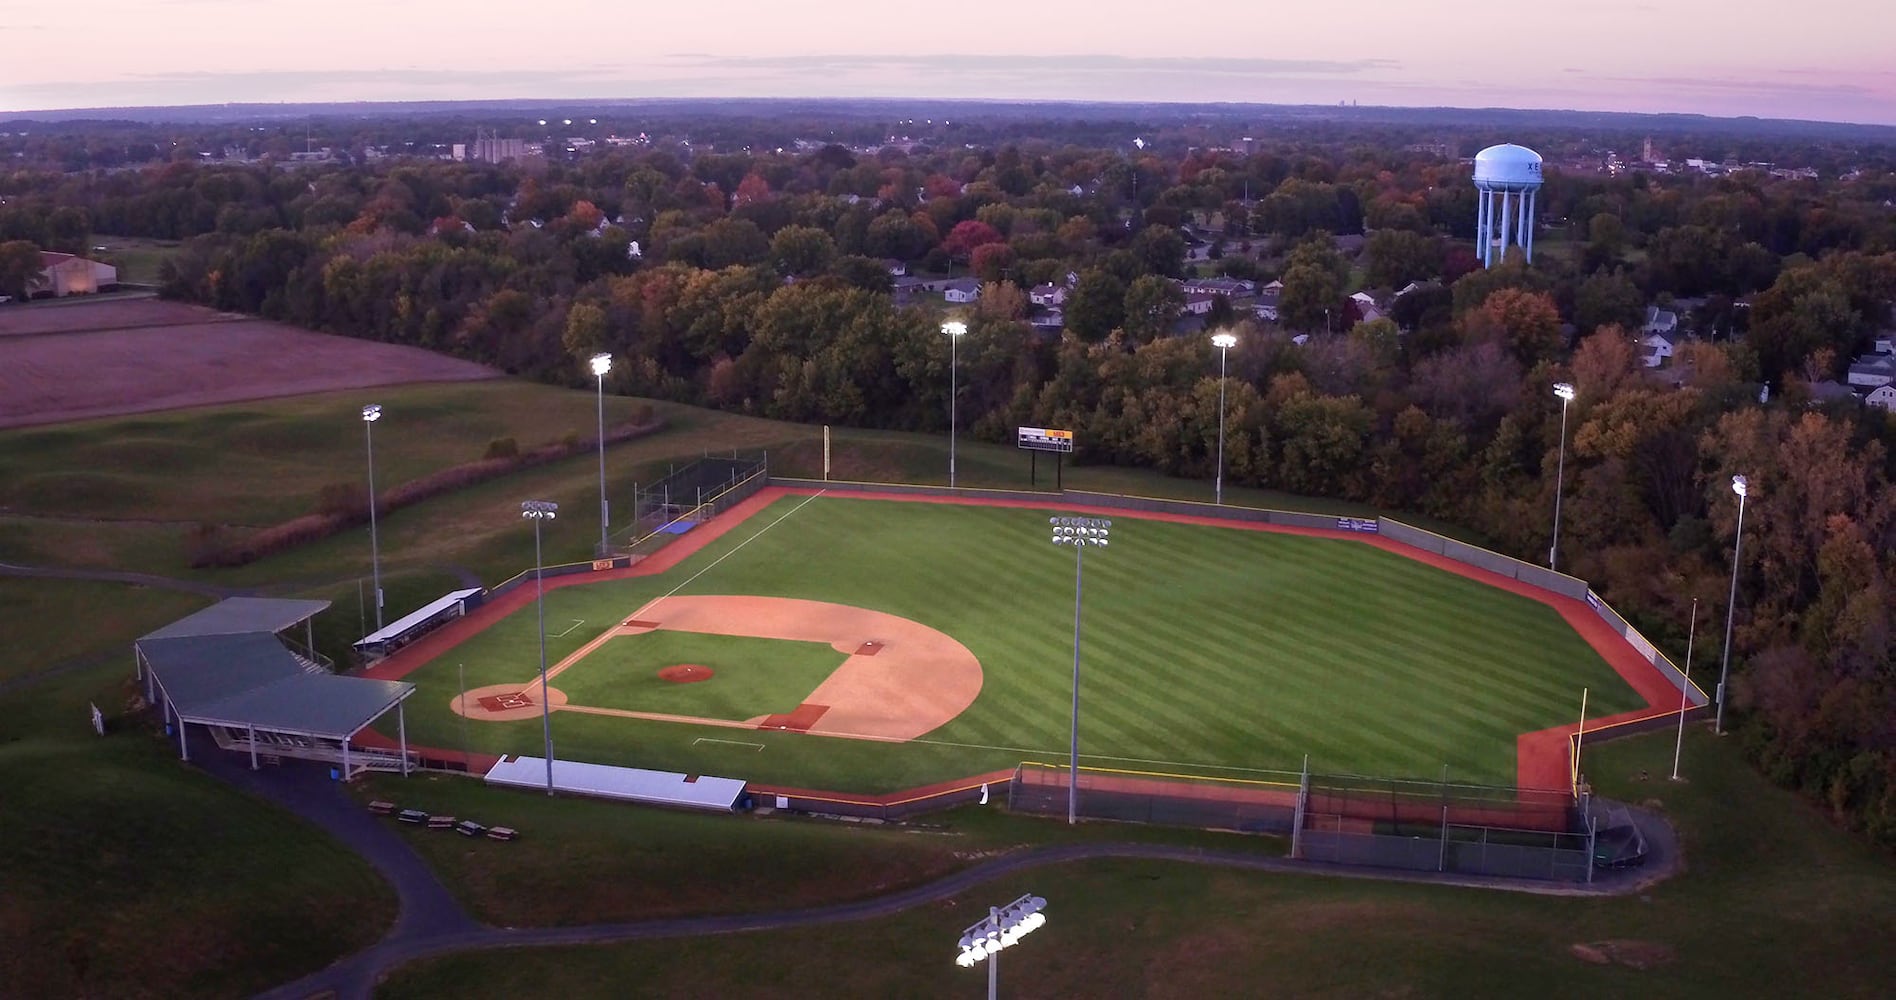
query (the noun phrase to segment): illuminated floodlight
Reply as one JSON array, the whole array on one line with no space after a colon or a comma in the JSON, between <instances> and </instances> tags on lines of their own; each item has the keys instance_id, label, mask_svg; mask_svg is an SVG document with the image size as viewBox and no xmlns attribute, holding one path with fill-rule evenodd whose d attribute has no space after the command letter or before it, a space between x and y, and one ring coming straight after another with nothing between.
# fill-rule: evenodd
<instances>
[{"instance_id":1,"label":"illuminated floodlight","mask_svg":"<svg viewBox=\"0 0 1896 1000\"><path fill-rule=\"evenodd\" d=\"M556 518L559 505L555 502L550 501L531 500L521 503L522 517L529 519L550 520Z\"/></svg>"},{"instance_id":2,"label":"illuminated floodlight","mask_svg":"<svg viewBox=\"0 0 1896 1000\"><path fill-rule=\"evenodd\" d=\"M595 376L602 377L609 373L613 360L612 355L608 353L600 353L592 356L589 361L591 371Z\"/></svg>"},{"instance_id":3,"label":"illuminated floodlight","mask_svg":"<svg viewBox=\"0 0 1896 1000\"><path fill-rule=\"evenodd\" d=\"M1735 494L1742 498L1748 496L1748 480L1746 476L1742 475L1735 475L1732 480L1732 488Z\"/></svg>"},{"instance_id":4,"label":"illuminated floodlight","mask_svg":"<svg viewBox=\"0 0 1896 1000\"><path fill-rule=\"evenodd\" d=\"M1572 401L1576 395L1575 387L1569 383L1562 382L1554 385L1553 390L1555 395L1564 401Z\"/></svg>"},{"instance_id":5,"label":"illuminated floodlight","mask_svg":"<svg viewBox=\"0 0 1896 1000\"><path fill-rule=\"evenodd\" d=\"M382 412L382 408L380 404L367 404L362 409L362 419L366 422L374 422L378 420Z\"/></svg>"},{"instance_id":6,"label":"illuminated floodlight","mask_svg":"<svg viewBox=\"0 0 1896 1000\"><path fill-rule=\"evenodd\" d=\"M1211 338L1213 346L1222 349L1228 349L1236 346L1237 340L1235 335L1227 332L1215 334Z\"/></svg>"}]
</instances>

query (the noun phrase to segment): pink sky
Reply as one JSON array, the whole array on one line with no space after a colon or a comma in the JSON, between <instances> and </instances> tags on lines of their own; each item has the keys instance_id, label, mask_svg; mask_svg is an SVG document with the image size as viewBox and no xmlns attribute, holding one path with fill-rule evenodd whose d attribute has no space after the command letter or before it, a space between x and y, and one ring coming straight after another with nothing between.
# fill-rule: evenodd
<instances>
[{"instance_id":1,"label":"pink sky","mask_svg":"<svg viewBox=\"0 0 1896 1000\"><path fill-rule=\"evenodd\" d=\"M0 61L0 110L253 101L800 96L1206 101L1527 107L1797 118L1896 124L1896 43L1885 0L1610 0L1595 3L1486 5L1360 0L1332 6L1208 0L1176 5L1066 0L974 0L918 6L856 0L726 0L718 4L568 0L500 4L466 0L323 0L92 0L80 7L0 0L6 58Z\"/></svg>"}]
</instances>

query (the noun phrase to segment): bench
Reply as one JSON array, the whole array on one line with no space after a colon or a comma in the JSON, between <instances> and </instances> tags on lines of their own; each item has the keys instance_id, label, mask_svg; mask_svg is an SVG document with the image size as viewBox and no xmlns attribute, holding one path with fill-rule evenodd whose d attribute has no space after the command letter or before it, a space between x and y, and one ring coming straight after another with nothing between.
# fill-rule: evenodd
<instances>
[{"instance_id":1,"label":"bench","mask_svg":"<svg viewBox=\"0 0 1896 1000\"><path fill-rule=\"evenodd\" d=\"M515 840L518 834L513 828L495 826L487 829L485 835L490 839L505 841Z\"/></svg>"},{"instance_id":2,"label":"bench","mask_svg":"<svg viewBox=\"0 0 1896 1000\"><path fill-rule=\"evenodd\" d=\"M394 811L395 807L394 803L382 800L377 800L369 803L368 808L371 813L377 815L389 815Z\"/></svg>"},{"instance_id":3,"label":"bench","mask_svg":"<svg viewBox=\"0 0 1896 1000\"><path fill-rule=\"evenodd\" d=\"M480 836L488 829L483 825L471 820L465 820L455 825L454 830L464 836L473 837Z\"/></svg>"},{"instance_id":4,"label":"bench","mask_svg":"<svg viewBox=\"0 0 1896 1000\"><path fill-rule=\"evenodd\" d=\"M427 818L426 824L429 829L448 829L453 828L457 821L455 817L448 815L432 815Z\"/></svg>"},{"instance_id":5,"label":"bench","mask_svg":"<svg viewBox=\"0 0 1896 1000\"><path fill-rule=\"evenodd\" d=\"M427 822L429 818L428 814L420 810L410 809L404 809L397 814L397 818L400 822L412 824L421 824Z\"/></svg>"}]
</instances>

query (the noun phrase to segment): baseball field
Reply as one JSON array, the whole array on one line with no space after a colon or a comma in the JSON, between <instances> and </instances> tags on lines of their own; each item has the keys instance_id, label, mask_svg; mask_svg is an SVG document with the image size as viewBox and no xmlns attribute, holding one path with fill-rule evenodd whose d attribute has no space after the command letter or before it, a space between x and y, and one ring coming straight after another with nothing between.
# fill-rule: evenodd
<instances>
[{"instance_id":1,"label":"baseball field","mask_svg":"<svg viewBox=\"0 0 1896 1000\"><path fill-rule=\"evenodd\" d=\"M771 490L697 531L718 536L661 573L562 577L544 592L546 651L557 757L843 791L884 793L1037 761L1065 760L1070 712L1075 553L1049 543L1048 510L789 493ZM1515 784L1517 735L1575 721L1585 687L1592 717L1645 707L1645 700L1550 606L1362 541L1120 516L1108 547L1089 550L1084 575L1080 749L1088 766L1242 778L1296 770L1307 753L1315 770L1356 773ZM420 685L407 707L410 741L447 750L538 755L541 750L538 626L531 582L502 600L512 613L478 616L396 657L385 667ZM587 530L562 518L552 530Z\"/></svg>"}]
</instances>

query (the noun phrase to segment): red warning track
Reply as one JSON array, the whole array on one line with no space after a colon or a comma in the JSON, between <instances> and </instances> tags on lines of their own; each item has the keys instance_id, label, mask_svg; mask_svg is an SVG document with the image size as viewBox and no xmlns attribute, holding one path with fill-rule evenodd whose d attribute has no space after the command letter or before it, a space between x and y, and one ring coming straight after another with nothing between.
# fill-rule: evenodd
<instances>
[{"instance_id":1,"label":"red warning track","mask_svg":"<svg viewBox=\"0 0 1896 1000\"><path fill-rule=\"evenodd\" d=\"M1553 607L1647 703L1645 708L1585 722L1587 732L1677 713L1680 690L1582 601L1566 597L1375 534L1233 521L1209 516L1141 511L1037 499L892 494L865 490L767 487L720 516L701 524L651 557L627 568L555 577L544 582L547 589L653 575L668 571L782 497L819 495L885 501L1031 509L1336 539L1370 545ZM379 679L400 679L533 601L533 589L517 588L406 647L362 674ZM1517 739L1517 787L1555 790L1569 787L1573 777L1568 747L1579 724L1575 723L1520 735ZM772 722L813 724L825 708L806 704L794 712L771 717ZM868 797L825 792L805 793L855 799L897 799L912 792ZM356 740L366 745L378 741L366 730ZM443 751L427 751L435 755L461 756Z\"/></svg>"}]
</instances>

